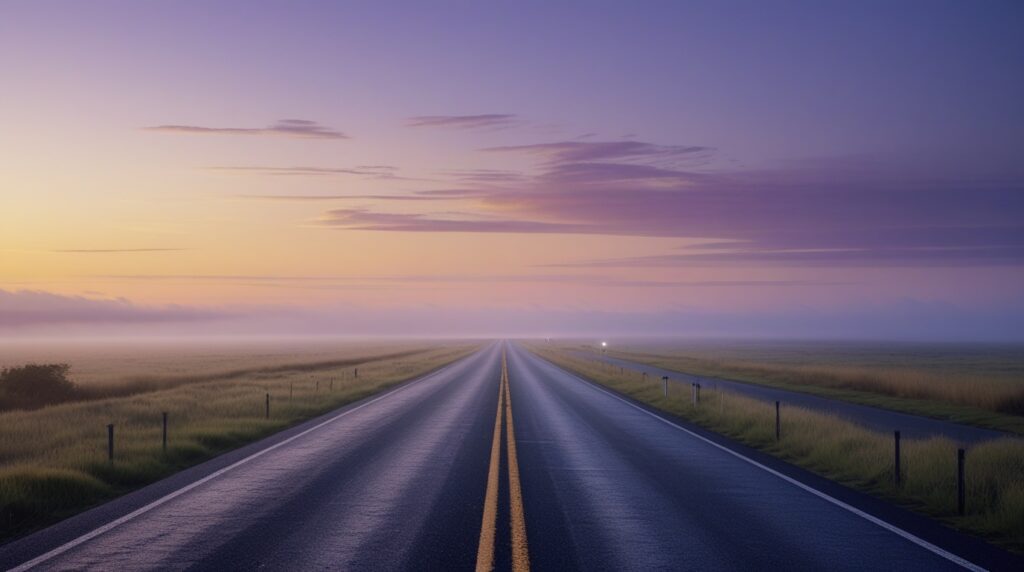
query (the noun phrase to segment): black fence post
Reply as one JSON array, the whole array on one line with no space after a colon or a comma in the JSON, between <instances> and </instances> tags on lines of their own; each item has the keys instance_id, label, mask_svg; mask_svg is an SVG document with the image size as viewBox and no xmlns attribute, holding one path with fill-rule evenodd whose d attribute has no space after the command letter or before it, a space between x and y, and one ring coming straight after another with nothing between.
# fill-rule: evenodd
<instances>
[{"instance_id":1,"label":"black fence post","mask_svg":"<svg viewBox=\"0 0 1024 572\"><path fill-rule=\"evenodd\" d=\"M108 460L113 463L114 457L114 424L107 424L108 446Z\"/></svg>"},{"instance_id":2,"label":"black fence post","mask_svg":"<svg viewBox=\"0 0 1024 572\"><path fill-rule=\"evenodd\" d=\"M780 402L775 400L775 437L777 441L780 440L780 431L781 427L780 418Z\"/></svg>"},{"instance_id":3,"label":"black fence post","mask_svg":"<svg viewBox=\"0 0 1024 572\"><path fill-rule=\"evenodd\" d=\"M265 415L266 419L269 419L270 413L270 396L269 391L266 395L265 410Z\"/></svg>"},{"instance_id":4,"label":"black fence post","mask_svg":"<svg viewBox=\"0 0 1024 572\"><path fill-rule=\"evenodd\" d=\"M897 429L894 433L894 483L897 488L901 485L901 450L900 452L901 434Z\"/></svg>"},{"instance_id":5,"label":"black fence post","mask_svg":"<svg viewBox=\"0 0 1024 572\"><path fill-rule=\"evenodd\" d=\"M965 450L961 447L957 452L957 494L958 514L962 517L965 513L965 478L964 474L965 468Z\"/></svg>"},{"instance_id":6,"label":"black fence post","mask_svg":"<svg viewBox=\"0 0 1024 572\"><path fill-rule=\"evenodd\" d=\"M162 449L165 454L167 450L168 422L168 412L162 412Z\"/></svg>"}]
</instances>

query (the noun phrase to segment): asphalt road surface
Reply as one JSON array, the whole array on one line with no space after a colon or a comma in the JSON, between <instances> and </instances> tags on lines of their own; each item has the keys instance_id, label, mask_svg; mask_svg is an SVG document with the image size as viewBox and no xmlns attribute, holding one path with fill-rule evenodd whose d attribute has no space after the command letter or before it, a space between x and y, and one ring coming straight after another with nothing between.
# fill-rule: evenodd
<instances>
[{"instance_id":1,"label":"asphalt road surface","mask_svg":"<svg viewBox=\"0 0 1024 572\"><path fill-rule=\"evenodd\" d=\"M1020 569L1021 561L997 549L714 436L672 420L570 374L512 344L496 344L428 376L351 405L204 464L0 548L0 568L51 570L406 570L471 570L483 560L500 570L737 570L741 569L892 570Z\"/></svg>"},{"instance_id":2,"label":"asphalt road surface","mask_svg":"<svg viewBox=\"0 0 1024 572\"><path fill-rule=\"evenodd\" d=\"M667 375L672 382L689 384L696 382L707 388L718 387L763 401L779 401L783 404L800 407L842 417L868 428L889 433L900 429L902 437L911 438L945 437L964 444L976 443L1009 436L1004 432L934 419L792 391L737 381L699 376L673 371L619 358L575 350L577 356L605 362L629 370L648 373L655 380Z\"/></svg>"}]
</instances>

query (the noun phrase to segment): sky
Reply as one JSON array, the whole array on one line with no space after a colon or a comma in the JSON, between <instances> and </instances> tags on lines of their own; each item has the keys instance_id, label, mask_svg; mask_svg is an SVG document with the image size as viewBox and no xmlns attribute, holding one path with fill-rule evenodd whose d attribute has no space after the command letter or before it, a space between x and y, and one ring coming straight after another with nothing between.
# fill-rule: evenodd
<instances>
[{"instance_id":1,"label":"sky","mask_svg":"<svg viewBox=\"0 0 1024 572\"><path fill-rule=\"evenodd\" d=\"M1024 5L1016 1L532 2L89 1L0 0L0 337L115 334L558 335L654 335L1024 340L1024 33Z\"/></svg>"}]
</instances>

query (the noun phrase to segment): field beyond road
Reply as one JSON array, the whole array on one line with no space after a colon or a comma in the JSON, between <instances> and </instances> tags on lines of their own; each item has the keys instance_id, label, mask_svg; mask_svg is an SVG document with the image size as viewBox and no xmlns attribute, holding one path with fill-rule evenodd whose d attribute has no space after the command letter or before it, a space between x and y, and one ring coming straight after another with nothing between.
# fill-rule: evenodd
<instances>
[{"instance_id":1,"label":"field beyond road","mask_svg":"<svg viewBox=\"0 0 1024 572\"><path fill-rule=\"evenodd\" d=\"M733 380L772 387L1024 435L1024 349L1019 346L968 344L859 343L780 341L740 342L680 342L663 341L615 343L605 351L609 356L691 375ZM600 351L594 344L559 344L560 348Z\"/></svg>"},{"instance_id":2,"label":"field beyond road","mask_svg":"<svg viewBox=\"0 0 1024 572\"><path fill-rule=\"evenodd\" d=\"M118 372L119 358L101 352L81 355L77 361L89 374L84 387L132 388L129 395L62 404L31 411L0 412L0 539L20 535L291 425L424 374L472 353L480 344L475 342L402 344L338 345L310 350L255 348L247 356L243 347L178 350L134 355L125 371ZM114 459L108 460L107 424L114 425ZM162 413L168 413L168 447L163 451ZM175 363L171 371L153 363ZM73 354L71 375L73 380L77 366ZM9 348L3 365L12 365Z\"/></svg>"}]
</instances>

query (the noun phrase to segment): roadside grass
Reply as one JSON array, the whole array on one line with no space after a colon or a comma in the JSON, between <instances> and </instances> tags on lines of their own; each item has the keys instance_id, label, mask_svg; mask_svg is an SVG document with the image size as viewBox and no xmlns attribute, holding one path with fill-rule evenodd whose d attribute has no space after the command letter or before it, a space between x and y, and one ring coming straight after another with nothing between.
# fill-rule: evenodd
<instances>
[{"instance_id":1,"label":"roadside grass","mask_svg":"<svg viewBox=\"0 0 1024 572\"><path fill-rule=\"evenodd\" d=\"M369 360L320 365L316 368L272 368L205 382L195 382L127 396L64 404L31 411L13 411L0 414L0 540L21 535L217 455L428 372L468 355L479 346L463 344L433 347L397 356L371 356ZM106 424L115 424L115 461L108 462ZM166 454L162 449L162 412L168 412L168 446ZM270 393L270 419L265 418L265 398ZM358 363L358 379L353 375L352 363Z\"/></svg>"},{"instance_id":2,"label":"roadside grass","mask_svg":"<svg viewBox=\"0 0 1024 572\"><path fill-rule=\"evenodd\" d=\"M619 369L596 361L577 357L549 347L529 345L530 350L560 366L616 391L826 477L936 518L949 525L977 535L1019 553L1024 553L1024 439L1008 437L972 446L966 455L966 515L958 516L956 498L956 443L942 437L923 440L903 439L901 445L902 485L894 485L893 436L874 432L839 418L792 406L783 406L781 413L781 439L775 441L775 405L709 386L702 388L699 405L693 406L691 387L671 382L668 398L664 396L661 379L644 380L639 373L630 371L620 374Z\"/></svg>"},{"instance_id":3,"label":"roadside grass","mask_svg":"<svg viewBox=\"0 0 1024 572\"><path fill-rule=\"evenodd\" d=\"M946 372L908 367L869 367L821 363L799 364L768 363L735 359L717 359L678 354L657 354L638 351L611 351L611 356L664 369L705 377L714 377L770 386L840 400L1024 435L1024 380L1017 380L1004 376L975 376L963 371Z\"/></svg>"}]
</instances>

